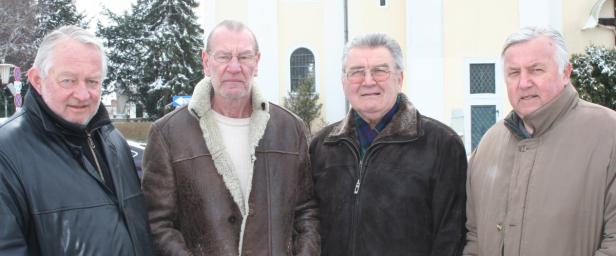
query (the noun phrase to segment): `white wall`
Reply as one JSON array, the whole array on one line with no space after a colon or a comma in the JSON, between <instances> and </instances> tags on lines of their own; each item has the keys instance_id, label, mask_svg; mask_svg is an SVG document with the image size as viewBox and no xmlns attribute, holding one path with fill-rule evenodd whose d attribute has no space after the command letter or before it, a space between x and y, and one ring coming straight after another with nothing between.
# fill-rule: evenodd
<instances>
[{"instance_id":1,"label":"white wall","mask_svg":"<svg viewBox=\"0 0 616 256\"><path fill-rule=\"evenodd\" d=\"M248 16L247 21L248 25L253 31L259 41L261 56L259 67L258 75L256 79L262 94L269 100L275 103L279 103L280 96L279 93L279 87L282 81L279 81L279 70L278 56L279 52L278 41L278 7L277 0L262 0L258 1L248 1Z\"/></svg>"},{"instance_id":2,"label":"white wall","mask_svg":"<svg viewBox=\"0 0 616 256\"><path fill-rule=\"evenodd\" d=\"M520 27L533 26L547 26L562 31L562 0L519 0Z\"/></svg>"},{"instance_id":3,"label":"white wall","mask_svg":"<svg viewBox=\"0 0 616 256\"><path fill-rule=\"evenodd\" d=\"M422 114L436 119L444 123L448 123L448 120L444 120L445 116L444 109L445 102L443 76L443 49L442 0L429 1L419 0L408 0L406 5L407 11L406 19L407 29L406 37L407 59L407 64L405 78L408 89L406 93L409 97L411 101Z\"/></svg>"},{"instance_id":4,"label":"white wall","mask_svg":"<svg viewBox=\"0 0 616 256\"><path fill-rule=\"evenodd\" d=\"M325 77L321 96L325 101L323 112L327 123L332 123L341 119L346 115L346 102L342 86L341 79L342 61L341 59L344 46L344 5L343 1L338 1L326 0L324 3L324 11L325 27L321 28L324 32L324 39L327 46L321 59L325 69L324 77Z\"/></svg>"}]
</instances>

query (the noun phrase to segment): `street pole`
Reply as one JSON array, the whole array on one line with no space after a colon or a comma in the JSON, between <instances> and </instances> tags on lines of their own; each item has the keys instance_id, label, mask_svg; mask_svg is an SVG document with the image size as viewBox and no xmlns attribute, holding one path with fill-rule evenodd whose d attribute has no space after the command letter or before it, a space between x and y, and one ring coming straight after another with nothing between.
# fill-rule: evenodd
<instances>
[{"instance_id":1,"label":"street pole","mask_svg":"<svg viewBox=\"0 0 616 256\"><path fill-rule=\"evenodd\" d=\"M348 29L349 31L348 24L348 0L344 0L343 12L344 22L344 41L345 47L348 42L348 38L349 34ZM349 111L349 102L347 98L345 96L345 113Z\"/></svg>"},{"instance_id":2,"label":"street pole","mask_svg":"<svg viewBox=\"0 0 616 256\"><path fill-rule=\"evenodd\" d=\"M6 96L2 97L4 98L4 117L8 117L8 111L7 104L8 106L7 98Z\"/></svg>"}]
</instances>

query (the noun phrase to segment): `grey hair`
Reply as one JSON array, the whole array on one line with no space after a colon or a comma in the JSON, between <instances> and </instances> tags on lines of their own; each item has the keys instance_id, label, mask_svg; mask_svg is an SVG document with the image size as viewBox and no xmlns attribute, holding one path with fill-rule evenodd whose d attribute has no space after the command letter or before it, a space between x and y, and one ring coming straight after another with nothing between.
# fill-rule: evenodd
<instances>
[{"instance_id":1,"label":"grey hair","mask_svg":"<svg viewBox=\"0 0 616 256\"><path fill-rule=\"evenodd\" d=\"M501 55L501 59L504 60L504 56L506 52L511 46L522 43L530 41L539 37L545 36L551 40L554 44L555 48L553 56L556 63L558 67L559 74L563 74L566 67L569 63L569 57L567 48L565 43L564 38L561 33L556 30L552 28L542 27L524 27L519 31L510 35L505 41Z\"/></svg>"},{"instance_id":2,"label":"grey hair","mask_svg":"<svg viewBox=\"0 0 616 256\"><path fill-rule=\"evenodd\" d=\"M231 31L238 32L244 30L248 31L251 35L253 39L254 43L254 49L255 53L259 53L259 48L257 40L255 34L243 23L239 21L233 20L223 20L223 21L217 24L211 31L208 35L206 41L206 52L210 53L211 51L211 41L213 33L220 27L224 27Z\"/></svg>"},{"instance_id":3,"label":"grey hair","mask_svg":"<svg viewBox=\"0 0 616 256\"><path fill-rule=\"evenodd\" d=\"M347 43L343 51L342 62L342 68L345 73L345 67L349 51L354 48L372 48L385 47L391 54L393 56L396 67L395 68L399 70L404 70L404 65L403 54L400 46L396 40L386 34L382 33L370 33L355 37L353 40Z\"/></svg>"},{"instance_id":4,"label":"grey hair","mask_svg":"<svg viewBox=\"0 0 616 256\"><path fill-rule=\"evenodd\" d=\"M53 57L52 52L59 42L65 39L71 39L83 44L93 46L98 50L101 55L102 65L102 78L105 79L107 72L107 58L104 49L104 47L100 40L92 33L82 28L70 25L72 26L63 26L47 34L43 39L38 49L33 66L38 69L39 69L42 77L46 77L53 63Z\"/></svg>"}]
</instances>

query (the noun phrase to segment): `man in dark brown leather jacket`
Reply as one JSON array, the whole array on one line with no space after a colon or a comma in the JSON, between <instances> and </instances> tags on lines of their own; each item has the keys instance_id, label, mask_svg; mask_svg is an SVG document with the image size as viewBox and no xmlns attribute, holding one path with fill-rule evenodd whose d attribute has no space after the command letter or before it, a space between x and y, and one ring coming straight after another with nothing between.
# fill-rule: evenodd
<instances>
[{"instance_id":1,"label":"man in dark brown leather jacket","mask_svg":"<svg viewBox=\"0 0 616 256\"><path fill-rule=\"evenodd\" d=\"M253 79L257 72L260 55L257 42L253 33L241 23L234 21L222 21L208 36L206 49L202 52L204 72L208 77L196 85L190 104L174 111L155 122L151 130L144 156L144 175L143 186L155 250L161 255L319 255L318 210L313 195L313 188L307 146L306 130L301 120L286 110L265 100L259 93Z\"/></svg>"},{"instance_id":2,"label":"man in dark brown leather jacket","mask_svg":"<svg viewBox=\"0 0 616 256\"><path fill-rule=\"evenodd\" d=\"M343 90L352 107L346 118L325 128L317 134L311 143L310 150L314 173L315 194L320 206L322 246L322 254L335 256L378 255L451 256L460 254L463 245L465 201L466 154L460 139L454 131L440 122L420 114L401 91L404 70L402 52L398 44L389 36L382 34L370 34L355 38L345 49L343 60Z\"/></svg>"}]
</instances>

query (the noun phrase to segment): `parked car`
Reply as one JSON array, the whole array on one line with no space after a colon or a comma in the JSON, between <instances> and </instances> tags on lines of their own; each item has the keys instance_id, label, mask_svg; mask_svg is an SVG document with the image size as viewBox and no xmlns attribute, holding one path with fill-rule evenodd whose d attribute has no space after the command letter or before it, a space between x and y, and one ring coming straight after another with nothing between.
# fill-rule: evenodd
<instances>
[{"instance_id":1,"label":"parked car","mask_svg":"<svg viewBox=\"0 0 616 256\"><path fill-rule=\"evenodd\" d=\"M126 140L131 150L132 155L137 171L139 178L141 179L143 175L142 166L143 153L146 145L145 143L138 142L130 140Z\"/></svg>"}]
</instances>

